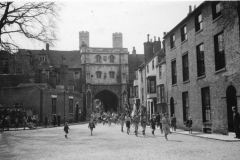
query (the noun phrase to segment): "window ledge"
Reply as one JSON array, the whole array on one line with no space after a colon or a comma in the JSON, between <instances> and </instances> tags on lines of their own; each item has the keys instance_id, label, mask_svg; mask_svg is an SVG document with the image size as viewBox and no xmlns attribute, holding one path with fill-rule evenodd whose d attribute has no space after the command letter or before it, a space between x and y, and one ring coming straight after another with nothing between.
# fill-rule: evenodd
<instances>
[{"instance_id":1,"label":"window ledge","mask_svg":"<svg viewBox=\"0 0 240 160\"><path fill-rule=\"evenodd\" d=\"M214 23L219 19L222 17L222 13L221 15L213 20L212 23Z\"/></svg>"},{"instance_id":2,"label":"window ledge","mask_svg":"<svg viewBox=\"0 0 240 160\"><path fill-rule=\"evenodd\" d=\"M183 41L180 43L182 44L188 41L188 39L187 39Z\"/></svg>"},{"instance_id":3,"label":"window ledge","mask_svg":"<svg viewBox=\"0 0 240 160\"><path fill-rule=\"evenodd\" d=\"M198 30L195 34L196 35L204 30L202 29Z\"/></svg>"},{"instance_id":4,"label":"window ledge","mask_svg":"<svg viewBox=\"0 0 240 160\"><path fill-rule=\"evenodd\" d=\"M225 67L219 70L215 71L215 74L222 73L220 72L226 71L226 68Z\"/></svg>"},{"instance_id":5,"label":"window ledge","mask_svg":"<svg viewBox=\"0 0 240 160\"><path fill-rule=\"evenodd\" d=\"M185 81L184 80L183 84L189 83L191 81L189 79Z\"/></svg>"},{"instance_id":6,"label":"window ledge","mask_svg":"<svg viewBox=\"0 0 240 160\"><path fill-rule=\"evenodd\" d=\"M204 75L197 77L197 80L202 79L206 77L205 73Z\"/></svg>"},{"instance_id":7,"label":"window ledge","mask_svg":"<svg viewBox=\"0 0 240 160\"><path fill-rule=\"evenodd\" d=\"M173 47L173 49L172 47L170 51L174 50L175 49L177 48L175 47Z\"/></svg>"},{"instance_id":8,"label":"window ledge","mask_svg":"<svg viewBox=\"0 0 240 160\"><path fill-rule=\"evenodd\" d=\"M173 84L172 87L177 86L177 82L176 84Z\"/></svg>"}]
</instances>

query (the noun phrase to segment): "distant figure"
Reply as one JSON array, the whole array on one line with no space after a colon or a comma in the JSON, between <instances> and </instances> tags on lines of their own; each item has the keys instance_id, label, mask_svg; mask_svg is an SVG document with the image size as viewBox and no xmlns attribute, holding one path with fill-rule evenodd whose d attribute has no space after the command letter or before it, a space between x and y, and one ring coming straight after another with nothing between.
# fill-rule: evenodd
<instances>
[{"instance_id":1,"label":"distant figure","mask_svg":"<svg viewBox=\"0 0 240 160\"><path fill-rule=\"evenodd\" d=\"M49 117L48 122L49 129L52 125L52 121L51 117Z\"/></svg>"},{"instance_id":2,"label":"distant figure","mask_svg":"<svg viewBox=\"0 0 240 160\"><path fill-rule=\"evenodd\" d=\"M130 130L131 119L129 115L128 114L126 120L127 134L129 134Z\"/></svg>"},{"instance_id":3,"label":"distant figure","mask_svg":"<svg viewBox=\"0 0 240 160\"><path fill-rule=\"evenodd\" d=\"M89 123L88 128L90 128L91 134L92 136L93 128L95 128L95 125L93 120L91 118L91 121Z\"/></svg>"},{"instance_id":4,"label":"distant figure","mask_svg":"<svg viewBox=\"0 0 240 160\"><path fill-rule=\"evenodd\" d=\"M141 120L140 120L143 131L142 129L142 132L145 137L146 123L147 125L147 119L145 115L141 115Z\"/></svg>"},{"instance_id":5,"label":"distant figure","mask_svg":"<svg viewBox=\"0 0 240 160\"><path fill-rule=\"evenodd\" d=\"M154 118L150 119L150 123L152 131L153 136L154 134L154 132L156 128L155 125L156 127L156 121L155 114L152 115L152 117Z\"/></svg>"},{"instance_id":6,"label":"distant figure","mask_svg":"<svg viewBox=\"0 0 240 160\"><path fill-rule=\"evenodd\" d=\"M122 133L123 131L124 124L125 120L125 117L123 113L122 113L119 119L120 120L121 128Z\"/></svg>"},{"instance_id":7,"label":"distant figure","mask_svg":"<svg viewBox=\"0 0 240 160\"><path fill-rule=\"evenodd\" d=\"M65 137L65 138L69 138L67 137L68 131L70 128L68 127L68 123L66 122L64 127Z\"/></svg>"},{"instance_id":8,"label":"distant figure","mask_svg":"<svg viewBox=\"0 0 240 160\"><path fill-rule=\"evenodd\" d=\"M54 114L53 117L53 123L54 127L55 127L57 119L56 118L56 114Z\"/></svg>"},{"instance_id":9,"label":"distant figure","mask_svg":"<svg viewBox=\"0 0 240 160\"><path fill-rule=\"evenodd\" d=\"M162 128L162 118L159 113L159 111L156 117L157 127L159 126L161 131L161 133L163 133Z\"/></svg>"},{"instance_id":10,"label":"distant figure","mask_svg":"<svg viewBox=\"0 0 240 160\"><path fill-rule=\"evenodd\" d=\"M135 115L133 119L133 121L135 129L135 134L138 138L138 124L139 126L140 119L139 115Z\"/></svg>"},{"instance_id":11,"label":"distant figure","mask_svg":"<svg viewBox=\"0 0 240 160\"><path fill-rule=\"evenodd\" d=\"M240 125L239 127L240 123L240 116L238 112L237 111L235 106L232 107L233 115L233 124L236 136L235 138L236 138L240 139L240 127L239 129Z\"/></svg>"},{"instance_id":12,"label":"distant figure","mask_svg":"<svg viewBox=\"0 0 240 160\"><path fill-rule=\"evenodd\" d=\"M58 121L57 119L58 123L58 126L60 126L61 118L61 113L59 113L57 117Z\"/></svg>"},{"instance_id":13,"label":"distant figure","mask_svg":"<svg viewBox=\"0 0 240 160\"><path fill-rule=\"evenodd\" d=\"M47 128L48 122L48 115L46 113L45 118L45 128Z\"/></svg>"},{"instance_id":14,"label":"distant figure","mask_svg":"<svg viewBox=\"0 0 240 160\"><path fill-rule=\"evenodd\" d=\"M5 117L7 131L9 131L10 123L10 116L8 115L7 114L6 119Z\"/></svg>"},{"instance_id":15,"label":"distant figure","mask_svg":"<svg viewBox=\"0 0 240 160\"><path fill-rule=\"evenodd\" d=\"M190 116L186 123L188 127L189 133L192 133L192 125L193 123L191 118Z\"/></svg>"},{"instance_id":16,"label":"distant figure","mask_svg":"<svg viewBox=\"0 0 240 160\"><path fill-rule=\"evenodd\" d=\"M163 128L163 132L164 130L166 140L168 140L167 136L170 132L170 123L166 113L165 113L162 120Z\"/></svg>"},{"instance_id":17,"label":"distant figure","mask_svg":"<svg viewBox=\"0 0 240 160\"><path fill-rule=\"evenodd\" d=\"M174 114L173 113L173 117L171 119L171 123L172 131L176 131L176 118Z\"/></svg>"},{"instance_id":18,"label":"distant figure","mask_svg":"<svg viewBox=\"0 0 240 160\"><path fill-rule=\"evenodd\" d=\"M39 119L39 118L37 114L36 113L35 117L36 122L35 125L36 130L38 125Z\"/></svg>"},{"instance_id":19,"label":"distant figure","mask_svg":"<svg viewBox=\"0 0 240 160\"><path fill-rule=\"evenodd\" d=\"M19 125L19 121L18 118L15 118L15 130L18 130Z\"/></svg>"},{"instance_id":20,"label":"distant figure","mask_svg":"<svg viewBox=\"0 0 240 160\"><path fill-rule=\"evenodd\" d=\"M25 127L27 126L27 117L25 115L23 118L23 127L25 131Z\"/></svg>"}]
</instances>

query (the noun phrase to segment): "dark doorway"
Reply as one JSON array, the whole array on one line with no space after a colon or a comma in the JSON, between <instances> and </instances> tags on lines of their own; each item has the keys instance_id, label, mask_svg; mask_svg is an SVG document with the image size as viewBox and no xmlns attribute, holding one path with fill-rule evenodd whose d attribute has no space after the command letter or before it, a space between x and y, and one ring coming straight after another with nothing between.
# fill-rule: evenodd
<instances>
[{"instance_id":1,"label":"dark doorway","mask_svg":"<svg viewBox=\"0 0 240 160\"><path fill-rule=\"evenodd\" d=\"M172 118L173 114L175 114L174 105L174 100L172 96L170 99L170 115Z\"/></svg>"},{"instance_id":2,"label":"dark doorway","mask_svg":"<svg viewBox=\"0 0 240 160\"><path fill-rule=\"evenodd\" d=\"M227 109L228 125L228 130L229 132L233 132L234 131L233 122L233 117L232 106L236 106L236 110L237 108L237 104L236 89L235 90L234 86L230 85L230 87L229 85L226 92L227 104Z\"/></svg>"},{"instance_id":3,"label":"dark doorway","mask_svg":"<svg viewBox=\"0 0 240 160\"><path fill-rule=\"evenodd\" d=\"M119 111L117 110L118 106L118 97L112 92L108 90L104 90L99 92L95 95L94 99L98 99L102 102L103 106L103 110L106 112L110 111L111 112L115 111L115 112Z\"/></svg>"}]
</instances>

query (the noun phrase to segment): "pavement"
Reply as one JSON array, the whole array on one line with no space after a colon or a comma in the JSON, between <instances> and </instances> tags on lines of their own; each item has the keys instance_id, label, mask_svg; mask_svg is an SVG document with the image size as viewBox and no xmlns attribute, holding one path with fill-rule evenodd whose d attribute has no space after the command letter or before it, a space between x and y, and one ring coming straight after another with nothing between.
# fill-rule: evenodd
<instances>
[{"instance_id":1,"label":"pavement","mask_svg":"<svg viewBox=\"0 0 240 160\"><path fill-rule=\"evenodd\" d=\"M131 125L131 131L129 135L126 132L126 127L122 133L120 125L111 124L111 126L98 124L94 130L92 137L88 128L88 124L76 124L70 126L69 134L67 140L64 136L63 126L50 128L44 128L33 130L24 130L5 132L0 133L0 160L28 160L32 159L43 160L50 160L54 159L61 160L89 160L93 159L102 160L133 160L137 159L139 160L158 159L177 160L181 159L202 160L202 159L215 160L224 159L239 160L240 147L240 143L235 141L231 142L220 141L211 139L202 138L180 134L176 132L168 135L168 141L165 140L164 136L160 131L158 127L153 136L150 128L146 128L146 136L142 135L142 128L139 127L138 138L133 134L134 129Z\"/></svg>"}]
</instances>

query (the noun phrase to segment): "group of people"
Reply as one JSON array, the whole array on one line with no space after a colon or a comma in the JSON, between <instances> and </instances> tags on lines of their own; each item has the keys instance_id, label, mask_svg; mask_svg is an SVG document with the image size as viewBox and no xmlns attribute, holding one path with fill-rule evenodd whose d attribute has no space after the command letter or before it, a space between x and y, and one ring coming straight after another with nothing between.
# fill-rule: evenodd
<instances>
[{"instance_id":1,"label":"group of people","mask_svg":"<svg viewBox=\"0 0 240 160\"><path fill-rule=\"evenodd\" d=\"M45 115L45 119L44 124L45 124L45 128L49 127L49 128L53 126L55 127L56 126L60 126L61 122L61 113L57 114L52 114L52 116L48 116L48 114Z\"/></svg>"},{"instance_id":2,"label":"group of people","mask_svg":"<svg viewBox=\"0 0 240 160\"><path fill-rule=\"evenodd\" d=\"M7 130L5 131L9 131L9 128L13 125L15 126L15 130L18 130L19 126L19 124L23 124L24 131L26 126L27 127L31 129L36 129L37 127L37 126L39 119L37 113L36 115L30 116L26 116L26 115L21 118L20 116L10 117L10 115L4 116L3 114L0 120L1 125L2 127L2 131Z\"/></svg>"}]
</instances>

